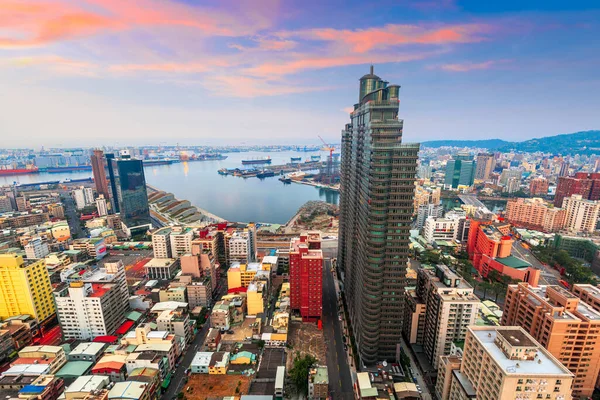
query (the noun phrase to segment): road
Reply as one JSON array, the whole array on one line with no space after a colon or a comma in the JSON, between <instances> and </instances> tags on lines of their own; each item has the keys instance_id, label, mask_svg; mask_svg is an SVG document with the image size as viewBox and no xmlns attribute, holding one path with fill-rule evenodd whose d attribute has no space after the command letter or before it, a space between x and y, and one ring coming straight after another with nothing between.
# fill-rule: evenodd
<instances>
[{"instance_id":1,"label":"road","mask_svg":"<svg viewBox=\"0 0 600 400\"><path fill-rule=\"evenodd\" d=\"M60 190L60 193L62 197L62 202L64 206L65 218L66 216L70 229L71 235L77 238L83 238L87 236L86 232L82 230L79 219L77 215L75 203L70 195L70 191Z\"/></svg>"},{"instance_id":2,"label":"road","mask_svg":"<svg viewBox=\"0 0 600 400\"><path fill-rule=\"evenodd\" d=\"M186 377L185 370L190 367L192 360L203 344L210 326L210 320L207 320L192 342L187 347L182 358L179 360L179 367L174 370L172 374L171 382L168 388L160 398L164 400L173 400L183 388L185 382L184 381ZM219 299L226 291L226 287L222 286L219 295Z\"/></svg>"},{"instance_id":3,"label":"road","mask_svg":"<svg viewBox=\"0 0 600 400\"><path fill-rule=\"evenodd\" d=\"M416 384L418 384L423 391L421 394L421 398L424 400L431 400L433 397L429 391L429 389L424 380L422 374L418 371L420 371L414 359L411 351L402 337L401 338L401 345L403 348L405 353L409 357L410 361L410 367L414 373L414 377L417 381Z\"/></svg>"},{"instance_id":4,"label":"road","mask_svg":"<svg viewBox=\"0 0 600 400\"><path fill-rule=\"evenodd\" d=\"M333 399L354 399L353 389L351 376L343 341L341 325L338 317L337 296L331 271L331 262L328 258L324 263L323 300L323 328L327 351L326 355L329 380L329 385Z\"/></svg>"}]
</instances>

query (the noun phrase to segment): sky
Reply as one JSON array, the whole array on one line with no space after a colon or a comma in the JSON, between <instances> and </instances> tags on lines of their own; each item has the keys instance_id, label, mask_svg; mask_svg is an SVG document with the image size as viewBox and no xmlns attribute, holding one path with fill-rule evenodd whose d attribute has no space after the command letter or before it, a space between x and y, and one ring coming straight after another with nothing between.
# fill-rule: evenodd
<instances>
[{"instance_id":1,"label":"sky","mask_svg":"<svg viewBox=\"0 0 600 400\"><path fill-rule=\"evenodd\" d=\"M358 80L374 63L376 75L400 86L400 118L404 119L404 140L410 142L443 139L487 139L519 140L600 128L600 1L517 1L401 0L389 1L319 0L288 1L266 0L238 1L223 0L0 0L0 147L56 147L157 144L210 145L319 143L318 136L337 144L352 107L358 100Z\"/></svg>"}]
</instances>

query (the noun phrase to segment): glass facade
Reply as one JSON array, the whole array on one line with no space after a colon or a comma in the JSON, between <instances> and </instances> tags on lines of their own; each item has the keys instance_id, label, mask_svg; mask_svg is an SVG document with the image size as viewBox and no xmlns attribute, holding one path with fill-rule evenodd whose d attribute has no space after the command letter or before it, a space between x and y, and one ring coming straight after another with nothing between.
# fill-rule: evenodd
<instances>
[{"instance_id":1,"label":"glass facade","mask_svg":"<svg viewBox=\"0 0 600 400\"><path fill-rule=\"evenodd\" d=\"M129 228L138 226L151 224L146 184L142 161L135 159L112 159L112 170L114 177L114 188L116 191L116 201L122 222Z\"/></svg>"}]
</instances>

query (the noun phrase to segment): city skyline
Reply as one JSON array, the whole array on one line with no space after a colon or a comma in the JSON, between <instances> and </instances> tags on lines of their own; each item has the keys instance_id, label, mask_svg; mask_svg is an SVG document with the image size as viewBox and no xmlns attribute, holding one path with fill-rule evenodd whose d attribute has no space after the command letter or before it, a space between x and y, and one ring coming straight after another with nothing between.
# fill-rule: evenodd
<instances>
[{"instance_id":1,"label":"city skyline","mask_svg":"<svg viewBox=\"0 0 600 400\"><path fill-rule=\"evenodd\" d=\"M0 36L0 66L4 96L0 103L5 111L0 121L4 147L30 146L34 143L50 147L157 144L172 142L213 145L242 144L252 138L253 143L313 143L317 133L330 143L339 141L339 127L347 121L357 79L372 62L381 75L401 85L402 117L408 121L404 134L407 142L440 139L497 138L519 140L597 128L595 116L600 100L591 94L600 82L594 76L597 57L593 51L600 11L592 2L575 2L560 6L536 1L525 6L511 1L497 5L441 0L378 3L377 13L364 12L364 5L356 2L304 2L302 7L284 2L262 2L249 9L221 2L139 0L126 6L113 0L27 2L10 0L1 4L3 32Z\"/></svg>"}]
</instances>

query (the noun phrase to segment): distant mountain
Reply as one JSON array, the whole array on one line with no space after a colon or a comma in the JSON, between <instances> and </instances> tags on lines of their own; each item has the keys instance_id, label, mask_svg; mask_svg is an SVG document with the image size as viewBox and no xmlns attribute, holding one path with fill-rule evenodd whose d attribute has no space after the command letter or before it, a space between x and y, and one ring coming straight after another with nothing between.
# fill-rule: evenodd
<instances>
[{"instance_id":1,"label":"distant mountain","mask_svg":"<svg viewBox=\"0 0 600 400\"><path fill-rule=\"evenodd\" d=\"M471 147L486 148L491 150L496 149L506 146L512 143L503 140L497 139L489 139L485 140L441 140L421 142L422 147L437 148L446 146L455 147Z\"/></svg>"},{"instance_id":2,"label":"distant mountain","mask_svg":"<svg viewBox=\"0 0 600 400\"><path fill-rule=\"evenodd\" d=\"M586 131L540 138L531 139L526 141L509 143L507 146L500 148L501 151L508 151L512 150L524 152L534 152L539 151L547 153L566 155L580 154L584 155L596 154L600 154L600 130L593 130L591 131Z\"/></svg>"},{"instance_id":3,"label":"distant mountain","mask_svg":"<svg viewBox=\"0 0 600 400\"><path fill-rule=\"evenodd\" d=\"M541 152L565 155L584 154L588 155L593 154L600 154L600 130L594 130L590 131L586 131L532 139L520 142L509 142L498 139L480 140L447 140L427 141L422 143L422 147L437 148L445 146L479 148L486 148L490 150L508 151L531 152L541 151Z\"/></svg>"}]
</instances>

